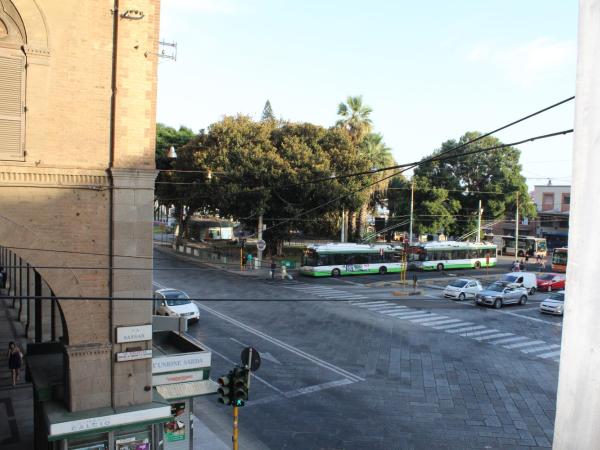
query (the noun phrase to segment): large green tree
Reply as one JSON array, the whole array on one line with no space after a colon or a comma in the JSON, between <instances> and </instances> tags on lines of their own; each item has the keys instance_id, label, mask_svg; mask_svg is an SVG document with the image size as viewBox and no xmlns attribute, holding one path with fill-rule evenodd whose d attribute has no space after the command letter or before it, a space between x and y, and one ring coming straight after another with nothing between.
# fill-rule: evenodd
<instances>
[{"instance_id":1,"label":"large green tree","mask_svg":"<svg viewBox=\"0 0 600 450\"><path fill-rule=\"evenodd\" d=\"M516 208L516 196L520 199L519 206L521 217L535 218L535 207L529 196L526 181L521 172L522 168L519 162L520 152L517 148L511 147L465 155L470 152L500 146L502 142L493 136L489 136L456 150L452 150L481 136L480 132L468 132L458 140L448 140L431 156L442 156L443 160L424 163L414 170L415 194L415 229L424 232L435 232L442 231L458 236L476 229L479 199L484 209L483 217L487 219L513 218ZM392 194L391 208L396 215L408 214L410 201L400 194Z\"/></svg>"},{"instance_id":2,"label":"large green tree","mask_svg":"<svg viewBox=\"0 0 600 450\"><path fill-rule=\"evenodd\" d=\"M364 104L362 96L348 96L345 103L343 102L339 104L337 114L340 116L337 125L347 130L356 145L359 145L363 140L372 130L372 121L370 117L372 112L372 108Z\"/></svg>"}]
</instances>

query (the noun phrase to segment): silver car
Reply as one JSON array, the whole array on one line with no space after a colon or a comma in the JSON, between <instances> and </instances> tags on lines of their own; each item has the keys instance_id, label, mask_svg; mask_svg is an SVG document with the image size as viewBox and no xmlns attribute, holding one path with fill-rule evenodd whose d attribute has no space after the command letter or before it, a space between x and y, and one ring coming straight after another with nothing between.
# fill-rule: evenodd
<instances>
[{"instance_id":1,"label":"silver car","mask_svg":"<svg viewBox=\"0 0 600 450\"><path fill-rule=\"evenodd\" d=\"M467 298L475 298L476 294L483 289L479 281L474 279L456 279L447 285L443 292L444 298L452 298L460 300L464 300Z\"/></svg>"},{"instance_id":2,"label":"silver car","mask_svg":"<svg viewBox=\"0 0 600 450\"><path fill-rule=\"evenodd\" d=\"M527 291L525 288L512 286L504 282L496 282L477 294L475 298L476 304L493 306L494 308L499 309L506 304L519 304L524 305L527 301Z\"/></svg>"},{"instance_id":3,"label":"silver car","mask_svg":"<svg viewBox=\"0 0 600 450\"><path fill-rule=\"evenodd\" d=\"M544 300L542 302L540 305L540 312L543 313L557 315L563 315L564 311L564 303L565 291L562 290L557 292L553 293Z\"/></svg>"}]
</instances>

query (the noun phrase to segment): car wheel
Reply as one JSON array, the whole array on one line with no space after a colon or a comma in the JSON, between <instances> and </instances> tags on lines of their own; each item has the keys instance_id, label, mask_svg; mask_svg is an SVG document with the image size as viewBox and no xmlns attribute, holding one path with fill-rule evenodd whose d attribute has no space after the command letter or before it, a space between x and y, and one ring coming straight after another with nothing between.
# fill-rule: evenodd
<instances>
[{"instance_id":1,"label":"car wheel","mask_svg":"<svg viewBox=\"0 0 600 450\"><path fill-rule=\"evenodd\" d=\"M502 308L503 304L501 299L496 299L493 305L495 309L499 309Z\"/></svg>"},{"instance_id":2,"label":"car wheel","mask_svg":"<svg viewBox=\"0 0 600 450\"><path fill-rule=\"evenodd\" d=\"M464 301L466 297L464 293L460 293L458 297L459 302L460 301Z\"/></svg>"},{"instance_id":3,"label":"car wheel","mask_svg":"<svg viewBox=\"0 0 600 450\"><path fill-rule=\"evenodd\" d=\"M436 268L437 268L437 271L443 271L444 269L444 265L441 263L439 263Z\"/></svg>"},{"instance_id":4,"label":"car wheel","mask_svg":"<svg viewBox=\"0 0 600 450\"><path fill-rule=\"evenodd\" d=\"M385 275L387 272L387 268L383 266L379 268L379 274L381 275Z\"/></svg>"},{"instance_id":5,"label":"car wheel","mask_svg":"<svg viewBox=\"0 0 600 450\"><path fill-rule=\"evenodd\" d=\"M475 269L480 269L481 267L481 263L478 261L476 261L474 265Z\"/></svg>"},{"instance_id":6,"label":"car wheel","mask_svg":"<svg viewBox=\"0 0 600 450\"><path fill-rule=\"evenodd\" d=\"M532 296L535 294L536 290L535 286L534 288L533 286L529 291L529 295Z\"/></svg>"},{"instance_id":7,"label":"car wheel","mask_svg":"<svg viewBox=\"0 0 600 450\"><path fill-rule=\"evenodd\" d=\"M527 296L523 295L524 296L521 296L519 303L521 305L525 305L527 302Z\"/></svg>"},{"instance_id":8,"label":"car wheel","mask_svg":"<svg viewBox=\"0 0 600 450\"><path fill-rule=\"evenodd\" d=\"M331 275L334 277L339 277L341 274L340 270L336 268L332 270Z\"/></svg>"}]
</instances>

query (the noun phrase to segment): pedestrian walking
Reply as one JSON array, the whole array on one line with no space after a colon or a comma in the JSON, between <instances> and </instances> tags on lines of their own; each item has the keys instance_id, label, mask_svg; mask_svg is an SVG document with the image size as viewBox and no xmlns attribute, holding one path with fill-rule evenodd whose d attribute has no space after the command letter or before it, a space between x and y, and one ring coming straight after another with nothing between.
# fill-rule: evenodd
<instances>
[{"instance_id":1,"label":"pedestrian walking","mask_svg":"<svg viewBox=\"0 0 600 450\"><path fill-rule=\"evenodd\" d=\"M285 265L282 265L281 272L281 279L284 280L287 278L287 269Z\"/></svg>"},{"instance_id":2,"label":"pedestrian walking","mask_svg":"<svg viewBox=\"0 0 600 450\"><path fill-rule=\"evenodd\" d=\"M12 382L13 388L20 377L20 371L22 364L22 360L23 356L19 348L12 340L9 344L7 356L9 369L11 373L12 378Z\"/></svg>"},{"instance_id":3,"label":"pedestrian walking","mask_svg":"<svg viewBox=\"0 0 600 450\"><path fill-rule=\"evenodd\" d=\"M416 290L417 288L418 282L418 278L416 273L414 273L412 278L413 284L413 290Z\"/></svg>"},{"instance_id":4,"label":"pedestrian walking","mask_svg":"<svg viewBox=\"0 0 600 450\"><path fill-rule=\"evenodd\" d=\"M529 259L530 255L529 253L530 252L526 253L525 258L525 264L528 264L529 263Z\"/></svg>"},{"instance_id":5,"label":"pedestrian walking","mask_svg":"<svg viewBox=\"0 0 600 450\"><path fill-rule=\"evenodd\" d=\"M521 260L519 264L519 270L524 272L525 268L524 260Z\"/></svg>"},{"instance_id":6,"label":"pedestrian walking","mask_svg":"<svg viewBox=\"0 0 600 450\"><path fill-rule=\"evenodd\" d=\"M277 266L274 260L271 261L270 270L270 278L274 280L276 268Z\"/></svg>"}]
</instances>

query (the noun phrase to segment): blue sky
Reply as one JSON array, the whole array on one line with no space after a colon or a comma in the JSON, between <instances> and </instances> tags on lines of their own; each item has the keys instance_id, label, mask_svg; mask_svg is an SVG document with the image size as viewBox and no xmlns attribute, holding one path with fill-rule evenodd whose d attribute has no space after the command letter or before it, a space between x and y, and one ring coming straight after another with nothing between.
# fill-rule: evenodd
<instances>
[{"instance_id":1,"label":"blue sky","mask_svg":"<svg viewBox=\"0 0 600 450\"><path fill-rule=\"evenodd\" d=\"M171 126L186 125L197 131L229 114L244 113L258 118L267 99L271 101L276 116L287 120L311 122L328 126L336 122L337 105L349 95L362 95L365 103L373 108L374 129L382 134L398 162L409 162L431 153L442 142L471 130L486 131L575 94L577 4L575 0L400 1L308 0L163 0L161 8L161 39L178 42L178 61L160 60L157 120ZM555 184L570 184L572 135L523 145L521 161L530 186L546 182L550 176ZM573 102L497 135L504 143L573 127Z\"/></svg>"}]
</instances>

